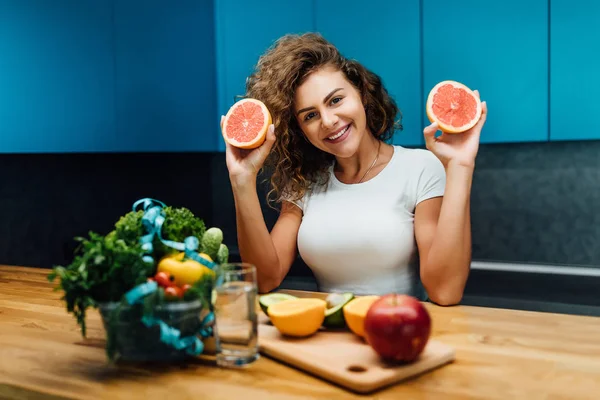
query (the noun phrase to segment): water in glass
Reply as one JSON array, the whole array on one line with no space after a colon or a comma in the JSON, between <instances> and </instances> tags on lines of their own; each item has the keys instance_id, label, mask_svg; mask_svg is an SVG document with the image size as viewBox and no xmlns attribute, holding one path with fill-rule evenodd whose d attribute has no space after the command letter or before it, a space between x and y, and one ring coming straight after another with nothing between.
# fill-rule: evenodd
<instances>
[{"instance_id":1,"label":"water in glass","mask_svg":"<svg viewBox=\"0 0 600 400\"><path fill-rule=\"evenodd\" d=\"M216 323L217 365L232 367L248 365L258 359L257 321L256 306L257 287L255 283L243 281L230 281L216 287L215 309Z\"/></svg>"}]
</instances>

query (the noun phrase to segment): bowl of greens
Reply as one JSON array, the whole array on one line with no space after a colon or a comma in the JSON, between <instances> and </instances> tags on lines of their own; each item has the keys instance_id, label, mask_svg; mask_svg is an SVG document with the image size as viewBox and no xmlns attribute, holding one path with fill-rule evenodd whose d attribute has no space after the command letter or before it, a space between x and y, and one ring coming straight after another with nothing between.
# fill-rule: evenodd
<instances>
[{"instance_id":1,"label":"bowl of greens","mask_svg":"<svg viewBox=\"0 0 600 400\"><path fill-rule=\"evenodd\" d=\"M184 207L174 208L154 199L141 199L134 203L132 210L118 219L112 231L105 235L89 232L88 237L75 237L79 243L74 252L72 260L68 265L54 267L48 277L50 282L59 281L55 289L62 291L67 311L73 315L81 329L82 336L86 338L86 312L93 308L98 308L106 334L106 352L110 361L173 361L203 353L205 341L212 339L213 312L212 295L214 286L219 275L219 265L228 262L228 248L223 242L223 233L217 226L207 229L203 220Z\"/></svg>"}]
</instances>

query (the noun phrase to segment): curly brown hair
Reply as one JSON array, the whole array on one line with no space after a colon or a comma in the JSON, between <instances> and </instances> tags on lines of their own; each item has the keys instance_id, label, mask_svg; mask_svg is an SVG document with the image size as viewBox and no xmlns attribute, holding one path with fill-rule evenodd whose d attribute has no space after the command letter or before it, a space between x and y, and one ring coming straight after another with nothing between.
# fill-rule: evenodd
<instances>
[{"instance_id":1,"label":"curly brown hair","mask_svg":"<svg viewBox=\"0 0 600 400\"><path fill-rule=\"evenodd\" d=\"M314 147L305 137L294 115L294 94L297 88L313 72L324 67L332 66L343 72L346 78L360 93L365 108L368 128L377 139L384 141L391 139L395 129L402 130L401 118L395 122L396 116L399 112L398 107L383 85L380 77L367 69L357 61L345 58L334 45L317 33L306 33L301 35L289 34L280 38L260 57L253 73L246 80L246 96L260 100L265 104L271 113L276 134L276 140L263 168L270 172L271 189L266 197L269 202L274 198L279 202L283 198L299 201L314 184L325 184L330 176L323 173L334 162L334 156Z\"/></svg>"}]
</instances>

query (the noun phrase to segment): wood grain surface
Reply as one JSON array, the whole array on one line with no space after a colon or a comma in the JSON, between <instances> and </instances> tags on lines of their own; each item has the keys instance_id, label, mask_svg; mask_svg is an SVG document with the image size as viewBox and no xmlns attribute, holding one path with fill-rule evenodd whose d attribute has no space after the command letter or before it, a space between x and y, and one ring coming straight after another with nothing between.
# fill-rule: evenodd
<instances>
[{"instance_id":1,"label":"wood grain surface","mask_svg":"<svg viewBox=\"0 0 600 400\"><path fill-rule=\"evenodd\" d=\"M454 360L455 352L453 348L433 339L429 341L417 360L401 365L396 365L383 362L374 350L361 338L351 332L341 329L337 330L329 330L323 329L315 334L308 337L298 338L287 337L281 334L272 324L259 324L259 340L261 352L285 363L308 372L328 381L335 383L357 393L370 393L406 380L446 365Z\"/></svg>"},{"instance_id":2,"label":"wood grain surface","mask_svg":"<svg viewBox=\"0 0 600 400\"><path fill-rule=\"evenodd\" d=\"M83 339L72 315L67 314L60 292L55 292L46 278L49 270L25 267L0 266L0 398L66 398L95 399L99 398L254 399L400 399L597 399L600 392L600 318L465 306L443 307L427 304L433 323L432 338L452 346L456 351L454 363L368 395L355 394L341 387L264 356L247 369L233 370L216 367L213 356L203 356L191 362L165 366L146 364L109 366L104 351L104 334L98 312L92 310L88 318L88 339ZM286 291L299 296L324 297L322 293Z\"/></svg>"}]
</instances>

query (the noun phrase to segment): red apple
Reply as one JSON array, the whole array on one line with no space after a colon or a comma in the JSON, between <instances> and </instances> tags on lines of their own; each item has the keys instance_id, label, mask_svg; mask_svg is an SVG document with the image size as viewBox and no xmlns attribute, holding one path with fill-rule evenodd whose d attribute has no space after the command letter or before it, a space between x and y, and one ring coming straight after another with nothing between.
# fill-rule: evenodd
<instances>
[{"instance_id":1,"label":"red apple","mask_svg":"<svg viewBox=\"0 0 600 400\"><path fill-rule=\"evenodd\" d=\"M382 296L371 305L366 315L364 323L365 338L368 343L383 360L395 362L412 362L418 357L427 344L431 330L431 319L429 313L419 300L411 296L393 293Z\"/></svg>"}]
</instances>

